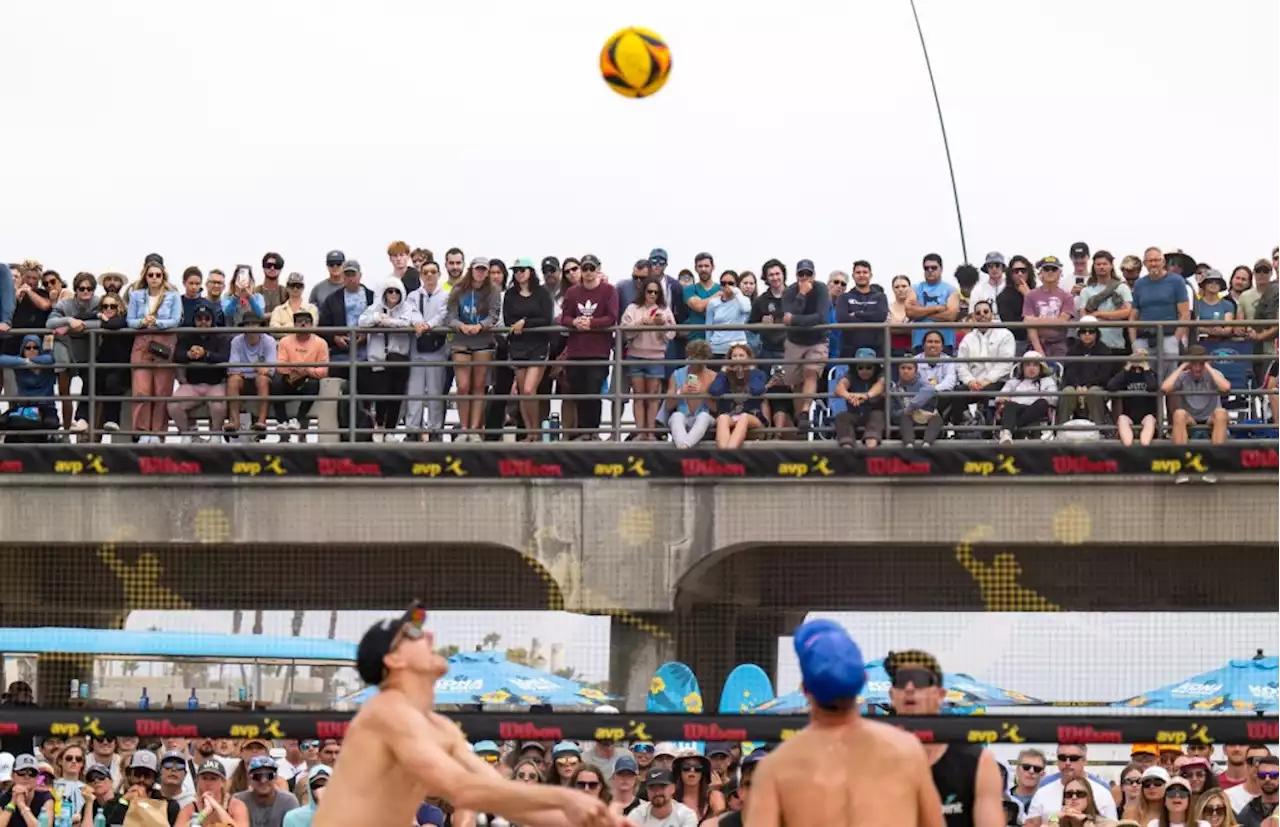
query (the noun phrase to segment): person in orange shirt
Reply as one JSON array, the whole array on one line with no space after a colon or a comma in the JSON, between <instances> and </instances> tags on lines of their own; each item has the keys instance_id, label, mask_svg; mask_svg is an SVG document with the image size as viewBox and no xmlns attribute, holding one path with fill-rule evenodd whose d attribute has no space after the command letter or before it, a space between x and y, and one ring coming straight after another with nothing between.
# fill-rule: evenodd
<instances>
[{"instance_id":1,"label":"person in orange shirt","mask_svg":"<svg viewBox=\"0 0 1280 827\"><path fill-rule=\"evenodd\" d=\"M328 376L329 347L325 340L305 329L314 326L314 318L309 310L301 308L293 312L292 323L299 331L282 337L277 347L277 367L271 383L271 396L314 397L319 394L320 380ZM291 418L287 416L288 401L273 401L277 420L286 431L307 430L313 399L304 399L299 402L297 417ZM298 367L288 367L292 364L303 365Z\"/></svg>"}]
</instances>

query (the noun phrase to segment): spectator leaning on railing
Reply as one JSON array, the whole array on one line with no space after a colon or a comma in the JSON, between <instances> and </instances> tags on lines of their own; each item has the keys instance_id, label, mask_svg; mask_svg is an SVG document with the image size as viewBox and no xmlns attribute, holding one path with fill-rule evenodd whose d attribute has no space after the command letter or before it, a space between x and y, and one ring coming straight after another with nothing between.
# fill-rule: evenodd
<instances>
[{"instance_id":1,"label":"spectator leaning on railing","mask_svg":"<svg viewBox=\"0 0 1280 827\"><path fill-rule=\"evenodd\" d=\"M796 266L796 283L787 288L783 295L782 322L787 328L783 357L788 361L788 383L799 396L795 400L795 420L803 439L807 436L812 427L810 412L819 379L829 357L828 337L825 331L815 328L829 323L830 301L827 287L815 279L815 266L811 260L803 259Z\"/></svg>"}]
</instances>

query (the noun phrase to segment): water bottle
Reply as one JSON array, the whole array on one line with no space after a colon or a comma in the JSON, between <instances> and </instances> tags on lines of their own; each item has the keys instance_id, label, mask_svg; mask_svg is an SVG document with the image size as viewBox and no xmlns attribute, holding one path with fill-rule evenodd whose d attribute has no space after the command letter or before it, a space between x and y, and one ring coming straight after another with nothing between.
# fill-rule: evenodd
<instances>
[{"instance_id":1,"label":"water bottle","mask_svg":"<svg viewBox=\"0 0 1280 827\"><path fill-rule=\"evenodd\" d=\"M199 702L196 689L193 687L189 698L187 702L187 708L190 710L194 710L199 709Z\"/></svg>"},{"instance_id":2,"label":"water bottle","mask_svg":"<svg viewBox=\"0 0 1280 827\"><path fill-rule=\"evenodd\" d=\"M143 687L140 699L139 700L139 709L144 710L149 710L150 700L147 693L147 688Z\"/></svg>"},{"instance_id":3,"label":"water bottle","mask_svg":"<svg viewBox=\"0 0 1280 827\"><path fill-rule=\"evenodd\" d=\"M80 697L80 681L76 678L72 678L70 681L70 698L75 699Z\"/></svg>"},{"instance_id":4,"label":"water bottle","mask_svg":"<svg viewBox=\"0 0 1280 827\"><path fill-rule=\"evenodd\" d=\"M79 698L83 700L90 698L90 686L89 682L81 682L79 686Z\"/></svg>"},{"instance_id":5,"label":"water bottle","mask_svg":"<svg viewBox=\"0 0 1280 827\"><path fill-rule=\"evenodd\" d=\"M173 710L174 706L172 697L172 693L166 695L166 699L162 709L166 710Z\"/></svg>"},{"instance_id":6,"label":"water bottle","mask_svg":"<svg viewBox=\"0 0 1280 827\"><path fill-rule=\"evenodd\" d=\"M238 689L238 701L244 703L247 699L247 690L245 686L240 686Z\"/></svg>"},{"instance_id":7,"label":"water bottle","mask_svg":"<svg viewBox=\"0 0 1280 827\"><path fill-rule=\"evenodd\" d=\"M560 441L561 437L560 430L562 429L560 414L552 413L546 426L547 431L550 436L549 441Z\"/></svg>"}]
</instances>

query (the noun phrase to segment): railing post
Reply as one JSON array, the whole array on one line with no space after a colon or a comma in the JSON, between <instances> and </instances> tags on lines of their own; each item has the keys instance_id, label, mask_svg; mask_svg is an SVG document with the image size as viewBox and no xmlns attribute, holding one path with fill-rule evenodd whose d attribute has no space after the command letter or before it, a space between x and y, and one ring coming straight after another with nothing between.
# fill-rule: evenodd
<instances>
[{"instance_id":1,"label":"railing post","mask_svg":"<svg viewBox=\"0 0 1280 827\"><path fill-rule=\"evenodd\" d=\"M1163 322L1157 321L1154 325L1154 336L1147 337L1151 346L1155 351L1155 371L1157 382L1156 417L1157 425L1156 438L1164 431L1165 423L1165 411L1170 397L1161 389L1165 378L1164 371L1164 362L1163 343L1164 333Z\"/></svg>"},{"instance_id":2,"label":"railing post","mask_svg":"<svg viewBox=\"0 0 1280 827\"><path fill-rule=\"evenodd\" d=\"M622 368L625 334L615 326L611 354L611 363L610 367L611 375L610 384L612 437L615 442L621 442L621 431L622 413L625 402L623 384L625 380Z\"/></svg>"},{"instance_id":3,"label":"railing post","mask_svg":"<svg viewBox=\"0 0 1280 827\"><path fill-rule=\"evenodd\" d=\"M348 438L353 445L356 441L356 431L358 420L357 378L358 374L358 351L356 333L354 327L348 326L349 388L350 394L348 400L349 411Z\"/></svg>"},{"instance_id":4,"label":"railing post","mask_svg":"<svg viewBox=\"0 0 1280 827\"><path fill-rule=\"evenodd\" d=\"M88 369L82 390L87 394L88 428L88 438L90 442L95 441L97 436L97 408L96 387L97 353L97 335L99 331L95 329L88 329Z\"/></svg>"},{"instance_id":5,"label":"railing post","mask_svg":"<svg viewBox=\"0 0 1280 827\"><path fill-rule=\"evenodd\" d=\"M883 357L884 367L882 373L882 379L884 383L884 394L885 420L882 442L889 438L893 424L892 411L892 381L893 377L892 348L892 329L891 322L886 318L883 329ZM851 364L850 369L855 369Z\"/></svg>"}]
</instances>

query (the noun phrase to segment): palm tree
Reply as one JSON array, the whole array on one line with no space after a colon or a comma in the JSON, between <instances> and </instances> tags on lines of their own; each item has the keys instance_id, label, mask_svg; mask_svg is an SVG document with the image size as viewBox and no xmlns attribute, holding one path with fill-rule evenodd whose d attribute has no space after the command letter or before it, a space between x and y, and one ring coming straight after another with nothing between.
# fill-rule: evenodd
<instances>
[{"instance_id":1,"label":"palm tree","mask_svg":"<svg viewBox=\"0 0 1280 827\"><path fill-rule=\"evenodd\" d=\"M490 632L483 637L482 644L483 647L491 650L495 649L501 640L501 636L495 632Z\"/></svg>"}]
</instances>

